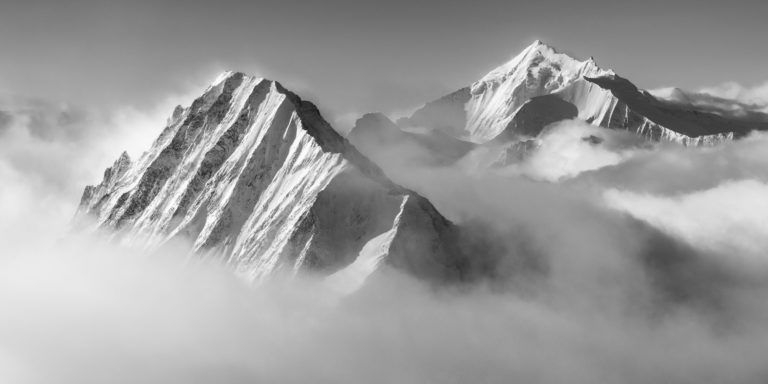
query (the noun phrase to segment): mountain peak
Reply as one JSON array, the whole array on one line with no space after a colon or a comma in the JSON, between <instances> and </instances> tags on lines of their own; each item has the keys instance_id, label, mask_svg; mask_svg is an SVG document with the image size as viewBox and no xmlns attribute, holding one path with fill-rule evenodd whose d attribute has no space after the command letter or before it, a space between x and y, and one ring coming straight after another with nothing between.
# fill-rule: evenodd
<instances>
[{"instance_id":1,"label":"mountain peak","mask_svg":"<svg viewBox=\"0 0 768 384\"><path fill-rule=\"evenodd\" d=\"M230 70L228 70L221 72L214 80L214 81L210 83L210 86L215 86L232 77L236 75L246 76L247 75L243 73Z\"/></svg>"},{"instance_id":2,"label":"mountain peak","mask_svg":"<svg viewBox=\"0 0 768 384\"><path fill-rule=\"evenodd\" d=\"M171 120L149 150L133 163L125 153L107 170L99 184L85 188L77 215L90 215L96 227L115 230L121 241L157 247L178 237L190 241L194 252L210 257L218 257L247 278L260 278L279 271L313 270L327 274L352 268L350 274L359 280L361 262L369 275L381 262L404 269L418 276L458 278L459 260L452 243L454 227L421 196L395 184L376 165L361 154L323 119L317 107L286 89L279 82L254 77L240 72L228 71L219 75L203 94Z\"/></svg>"},{"instance_id":3,"label":"mountain peak","mask_svg":"<svg viewBox=\"0 0 768 384\"><path fill-rule=\"evenodd\" d=\"M546 46L548 45L541 40L537 39L536 39L524 50L527 50L533 48L535 48L541 46Z\"/></svg>"},{"instance_id":4,"label":"mountain peak","mask_svg":"<svg viewBox=\"0 0 768 384\"><path fill-rule=\"evenodd\" d=\"M539 39L535 39L531 44L526 47L523 51L540 50L547 50L557 52L557 49L553 46Z\"/></svg>"},{"instance_id":5,"label":"mountain peak","mask_svg":"<svg viewBox=\"0 0 768 384\"><path fill-rule=\"evenodd\" d=\"M553 54L557 54L558 52L554 47L547 44L542 41L537 39L518 54L515 58L522 56L525 57L538 54L542 55Z\"/></svg>"},{"instance_id":6,"label":"mountain peak","mask_svg":"<svg viewBox=\"0 0 768 384\"><path fill-rule=\"evenodd\" d=\"M600 69L596 64L593 58L585 60L577 58L568 54L559 52L558 50L540 40L535 41L507 62L491 71L477 83L504 81L511 76L519 76L534 72L538 72L540 68L546 67L565 74L569 74L578 77L584 75L595 76L611 74L614 72Z\"/></svg>"}]
</instances>

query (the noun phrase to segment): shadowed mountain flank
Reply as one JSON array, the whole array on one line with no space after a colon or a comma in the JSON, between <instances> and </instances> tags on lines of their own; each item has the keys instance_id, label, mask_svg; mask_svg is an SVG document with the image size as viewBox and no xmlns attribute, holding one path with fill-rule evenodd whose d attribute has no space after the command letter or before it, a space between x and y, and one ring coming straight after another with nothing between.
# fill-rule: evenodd
<instances>
[{"instance_id":1,"label":"shadowed mountain flank","mask_svg":"<svg viewBox=\"0 0 768 384\"><path fill-rule=\"evenodd\" d=\"M593 59L581 60L560 52L537 40L508 62L500 66L469 86L425 105L410 117L399 120L401 126L417 126L442 132L462 140L481 143L508 138L508 128L521 130L527 135L535 134L544 125L564 119L577 118L605 128L631 131L650 141L669 141L689 145L713 144L721 141L740 137L753 130L766 130L768 126L762 121L738 117L732 114L715 114L709 109L689 104L663 102L640 90L628 80L620 77L611 70L600 69ZM565 104L557 102L556 97L576 108L576 113Z\"/></svg>"},{"instance_id":2,"label":"shadowed mountain flank","mask_svg":"<svg viewBox=\"0 0 768 384\"><path fill-rule=\"evenodd\" d=\"M195 252L222 260L249 278L261 278L278 271L309 270L328 275L350 275L351 285L358 284L381 265L396 266L416 275L440 279L457 279L464 275L468 261L451 239L457 229L422 197L391 182L376 165L363 155L324 120L315 105L302 99L276 82L239 73L225 73L187 108L178 108L150 150L133 162L125 154L106 172L100 185L85 187L78 215L93 217L98 228L117 230L120 240L155 247L175 238L190 240Z\"/></svg>"}]
</instances>

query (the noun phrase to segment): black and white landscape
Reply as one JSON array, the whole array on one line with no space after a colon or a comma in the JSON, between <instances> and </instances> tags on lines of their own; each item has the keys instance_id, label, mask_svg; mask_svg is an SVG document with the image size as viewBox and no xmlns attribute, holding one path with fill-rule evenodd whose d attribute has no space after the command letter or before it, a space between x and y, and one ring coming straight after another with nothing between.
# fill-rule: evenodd
<instances>
[{"instance_id":1,"label":"black and white landscape","mask_svg":"<svg viewBox=\"0 0 768 384\"><path fill-rule=\"evenodd\" d=\"M0 383L763 383L768 381L768 127L767 29L760 20L768 11L763 3L745 1L736 8L679 3L617 6L600 1L554 4L417 4L332 1L323 6L309 2L144 3L75 1L70 6L45 1L0 6L0 48L9 53L0 71L0 167ZM611 53L619 62L633 61L628 70L561 42ZM741 23L716 39L711 38L712 20ZM702 61L698 56L705 41L709 55L743 52ZM469 71L445 77L451 67L479 66ZM379 55L373 69L365 55ZM335 45L345 43L361 57ZM33 27L40 35L21 37ZM490 60L477 65L475 53Z\"/></svg>"}]
</instances>

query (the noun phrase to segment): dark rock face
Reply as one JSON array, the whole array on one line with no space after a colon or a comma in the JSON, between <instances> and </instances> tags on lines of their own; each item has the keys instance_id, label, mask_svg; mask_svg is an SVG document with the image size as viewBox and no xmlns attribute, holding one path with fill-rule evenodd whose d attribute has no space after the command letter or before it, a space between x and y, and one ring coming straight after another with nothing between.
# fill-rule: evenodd
<instances>
[{"instance_id":1,"label":"dark rock face","mask_svg":"<svg viewBox=\"0 0 768 384\"><path fill-rule=\"evenodd\" d=\"M510 61L495 69L472 85L427 104L412 115L397 122L402 126L416 126L441 132L459 139L485 144L493 140L500 141L510 140L513 133L534 136L546 125L564 119L578 118L605 128L631 131L649 141L669 141L687 145L708 145L740 137L751 131L768 129L765 115L754 112L744 117L713 111L697 104L673 103L659 100L635 87L632 83L610 71L600 69L593 60L578 60L537 41Z\"/></svg>"},{"instance_id":2,"label":"dark rock face","mask_svg":"<svg viewBox=\"0 0 768 384\"><path fill-rule=\"evenodd\" d=\"M205 113L190 114L187 119L176 132L168 146L163 149L158 156L149 166L139 183L138 189L128 196L124 210L115 211L111 218L118 228L128 222L138 214L143 212L163 187L170 176L174 173L181 162L185 154L195 142L201 138L205 132L212 130L223 118L231 101L233 91L242 84L243 76L239 74L229 78L193 103L192 110L199 111L205 110Z\"/></svg>"},{"instance_id":3,"label":"dark rock face","mask_svg":"<svg viewBox=\"0 0 768 384\"><path fill-rule=\"evenodd\" d=\"M103 176L101 183L95 186L86 186L79 205L78 215L82 215L89 214L93 211L99 211L102 205L116 187L117 183L126 173L132 164L129 156L127 152L123 152L113 165L105 170ZM126 195L119 204L123 204L127 197Z\"/></svg>"},{"instance_id":4,"label":"dark rock face","mask_svg":"<svg viewBox=\"0 0 768 384\"><path fill-rule=\"evenodd\" d=\"M535 137L539 135L545 127L553 123L564 120L572 119L578 117L578 110L575 105L563 100L558 95L549 95L533 97L525 103L515 115L515 116L505 129L490 142L495 143L503 143L521 137Z\"/></svg>"},{"instance_id":5,"label":"dark rock face","mask_svg":"<svg viewBox=\"0 0 768 384\"><path fill-rule=\"evenodd\" d=\"M465 127L467 123L467 118L465 110L465 105L471 98L470 88L466 87L428 103L417 111L409 118L399 120L397 124L406 127L417 127L440 131L455 137L460 137L464 132Z\"/></svg>"},{"instance_id":6,"label":"dark rock face","mask_svg":"<svg viewBox=\"0 0 768 384\"><path fill-rule=\"evenodd\" d=\"M724 117L717 114L699 110L694 107L661 102L649 94L642 92L627 79L615 75L596 78L585 77L585 79L611 92L620 102L613 113L605 120L600 122L600 125L609 128L637 125L642 119L646 118L663 127L693 138L702 136L728 133L732 132L735 138L741 137L754 130L768 130L768 123ZM661 137L661 133L656 133L653 138Z\"/></svg>"},{"instance_id":7,"label":"dark rock face","mask_svg":"<svg viewBox=\"0 0 768 384\"><path fill-rule=\"evenodd\" d=\"M124 153L106 172L100 185L86 187L81 200L79 215L94 216L99 227L116 230L123 239L158 246L173 238L190 239L196 252L220 258L244 275L254 278L266 276L278 270L308 270L327 275L343 271L361 257L369 259L376 265L390 265L414 274L441 280L459 279L468 262L452 239L456 228L424 198L391 182L376 165L364 156L325 121L315 106L283 88L279 83L234 73L214 84L188 108L175 110L166 127L148 152L133 163Z\"/></svg>"},{"instance_id":8,"label":"dark rock face","mask_svg":"<svg viewBox=\"0 0 768 384\"><path fill-rule=\"evenodd\" d=\"M593 145L597 145L603 142L604 140L603 138L593 135L589 135L591 136L584 137L583 136L582 141L589 143Z\"/></svg>"},{"instance_id":9,"label":"dark rock face","mask_svg":"<svg viewBox=\"0 0 768 384\"><path fill-rule=\"evenodd\" d=\"M365 244L376 235L383 233L390 229L400 208L401 200L377 183L364 175L357 169L352 168L340 173L324 190L319 193L315 202L302 219L290 242L290 247L294 249L304 246L311 235L312 239L305 253L305 264L318 271L333 272L353 262Z\"/></svg>"},{"instance_id":10,"label":"dark rock face","mask_svg":"<svg viewBox=\"0 0 768 384\"><path fill-rule=\"evenodd\" d=\"M447 165L455 162L477 146L475 144L456 139L440 131L412 132L406 132L384 115L379 113L365 114L358 120L348 137L351 143L364 154L378 163L387 160L382 157L395 155L405 157L403 160L422 165Z\"/></svg>"}]
</instances>

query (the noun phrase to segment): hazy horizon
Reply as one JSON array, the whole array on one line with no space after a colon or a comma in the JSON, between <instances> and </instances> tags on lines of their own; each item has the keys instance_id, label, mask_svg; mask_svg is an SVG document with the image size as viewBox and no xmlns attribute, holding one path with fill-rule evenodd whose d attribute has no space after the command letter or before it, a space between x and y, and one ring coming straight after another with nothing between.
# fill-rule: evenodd
<instances>
[{"instance_id":1,"label":"hazy horizon","mask_svg":"<svg viewBox=\"0 0 768 384\"><path fill-rule=\"evenodd\" d=\"M646 89L673 86L694 90L734 81L748 88L765 83L768 77L756 63L768 62L765 20L768 4L758 1L705 4L693 1L618 3L603 0L538 2L517 4L503 1L463 2L377 2L336 0L327 2L259 1L229 0L212 4L200 1L131 2L78 0L66 2L35 0L0 4L0 48L7 60L0 63L0 95L46 100L106 110L120 105L148 109L170 95L196 94L222 70L234 70L271 78L318 104L330 121L347 120L366 112L401 113L468 84L504 62L537 39L579 58L594 57L600 66L612 69Z\"/></svg>"}]
</instances>

